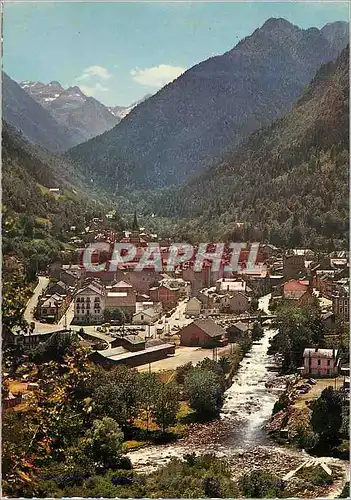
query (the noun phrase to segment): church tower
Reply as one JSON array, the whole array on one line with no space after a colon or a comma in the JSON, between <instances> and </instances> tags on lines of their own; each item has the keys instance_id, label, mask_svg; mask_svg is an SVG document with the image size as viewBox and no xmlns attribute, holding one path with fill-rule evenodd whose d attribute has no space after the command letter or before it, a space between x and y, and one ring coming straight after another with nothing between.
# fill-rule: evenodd
<instances>
[{"instance_id":1,"label":"church tower","mask_svg":"<svg viewBox=\"0 0 351 500\"><path fill-rule=\"evenodd\" d=\"M134 217L133 221L131 234L130 238L130 242L136 245L140 244L139 227L136 211L134 213Z\"/></svg>"}]
</instances>

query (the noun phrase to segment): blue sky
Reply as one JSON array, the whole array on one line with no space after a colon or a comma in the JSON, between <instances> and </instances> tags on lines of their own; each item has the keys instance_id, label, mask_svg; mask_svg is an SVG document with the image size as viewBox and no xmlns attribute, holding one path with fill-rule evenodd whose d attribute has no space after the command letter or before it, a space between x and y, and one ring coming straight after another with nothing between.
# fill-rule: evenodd
<instances>
[{"instance_id":1,"label":"blue sky","mask_svg":"<svg viewBox=\"0 0 351 500\"><path fill-rule=\"evenodd\" d=\"M101 2L89 3L54 2L21 3L5 0L3 62L4 69L15 81L28 80L50 81L58 80L65 86L78 85L86 92L108 105L127 105L158 89L198 62L231 49L241 39L250 34L270 17L283 17L304 29L312 26L321 27L327 23L339 20L349 21L349 2L274 2L207 3L201 2L105 3Z\"/></svg>"}]
</instances>

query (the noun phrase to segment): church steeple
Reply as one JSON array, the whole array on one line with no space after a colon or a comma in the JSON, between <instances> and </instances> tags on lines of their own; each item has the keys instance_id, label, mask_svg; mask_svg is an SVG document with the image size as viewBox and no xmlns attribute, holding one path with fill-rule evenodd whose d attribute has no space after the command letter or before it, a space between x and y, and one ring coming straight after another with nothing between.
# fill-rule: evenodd
<instances>
[{"instance_id":1,"label":"church steeple","mask_svg":"<svg viewBox=\"0 0 351 500\"><path fill-rule=\"evenodd\" d=\"M134 217L132 227L132 231L135 232L139 232L139 225L138 223L136 211L134 213Z\"/></svg>"}]
</instances>

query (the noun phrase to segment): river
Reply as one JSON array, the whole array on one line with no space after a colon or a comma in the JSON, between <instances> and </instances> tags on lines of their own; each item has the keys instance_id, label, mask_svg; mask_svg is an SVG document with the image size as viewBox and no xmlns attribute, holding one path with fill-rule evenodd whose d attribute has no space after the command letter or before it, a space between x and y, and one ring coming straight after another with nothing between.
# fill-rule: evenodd
<instances>
[{"instance_id":1,"label":"river","mask_svg":"<svg viewBox=\"0 0 351 500\"><path fill-rule=\"evenodd\" d=\"M263 428L264 424L271 415L274 404L277 398L277 393L266 389L266 382L277 376L277 370L274 370L274 358L267 354L270 339L276 332L269 327L265 327L264 337L259 342L255 342L250 351L243 359L230 387L226 392L226 400L223 406L221 419L230 419L235 418L237 424L232 426L232 430L221 444L225 447L234 450L238 448L244 450L256 445L267 445L269 441ZM270 294L259 299L259 308L269 314L268 306Z\"/></svg>"},{"instance_id":2,"label":"river","mask_svg":"<svg viewBox=\"0 0 351 500\"><path fill-rule=\"evenodd\" d=\"M258 462L265 466L269 463L277 473L283 474L296 467L309 457L306 452L289 449L279 446L268 437L263 427L271 415L274 404L278 397L277 391L268 389L265 384L271 379L277 377L277 373L274 369L274 358L267 354L270 339L276 332L267 326L263 337L259 342L255 342L250 350L243 359L237 373L233 378L233 382L226 392L226 399L219 419L225 431L218 434L213 442L204 443L202 439L198 439L185 438L174 444L159 446L152 446L132 452L129 455L136 470L140 472L150 472L159 466L165 464L171 457L181 457L188 452L206 453L210 452L233 460L237 464L241 471L256 468ZM268 313L269 294L259 300L259 307ZM211 434L211 426L219 424L213 423L199 432ZM337 462L328 458L327 462ZM345 462L340 465L344 468Z\"/></svg>"}]
</instances>

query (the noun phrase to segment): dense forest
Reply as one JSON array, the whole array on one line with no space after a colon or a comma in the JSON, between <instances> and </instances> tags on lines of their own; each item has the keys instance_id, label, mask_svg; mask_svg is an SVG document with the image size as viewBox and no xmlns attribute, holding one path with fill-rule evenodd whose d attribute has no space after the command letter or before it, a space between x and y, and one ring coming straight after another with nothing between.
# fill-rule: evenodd
<instances>
[{"instance_id":1,"label":"dense forest","mask_svg":"<svg viewBox=\"0 0 351 500\"><path fill-rule=\"evenodd\" d=\"M55 155L37 146L29 144L20 133L5 123L3 129L2 154L3 176L2 182L3 194L2 202L3 220L3 255L16 257L24 265L27 272L33 276L34 271L45 269L46 264L62 257L62 252L74 248L69 243L70 239L81 234L91 219L95 217L104 218L109 207L104 198L88 186L84 178L79 176L72 165ZM59 188L59 193L52 193L49 188Z\"/></svg>"},{"instance_id":2,"label":"dense forest","mask_svg":"<svg viewBox=\"0 0 351 500\"><path fill-rule=\"evenodd\" d=\"M213 169L194 179L185 186L133 193L128 200L120 197L120 206L127 209L138 204L139 210L150 220L154 227L190 239L201 240L218 238L231 239L256 239L287 247L308 246L318 249L347 247L348 241L349 99L349 51L347 47L335 62L323 65L291 111L285 116L250 136L240 147L229 154Z\"/></svg>"}]
</instances>

